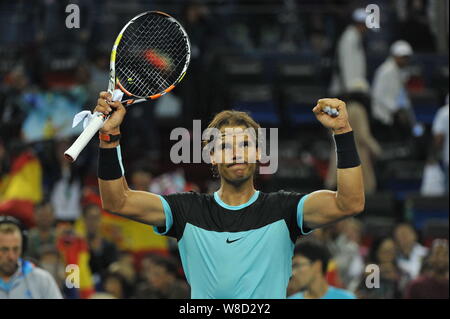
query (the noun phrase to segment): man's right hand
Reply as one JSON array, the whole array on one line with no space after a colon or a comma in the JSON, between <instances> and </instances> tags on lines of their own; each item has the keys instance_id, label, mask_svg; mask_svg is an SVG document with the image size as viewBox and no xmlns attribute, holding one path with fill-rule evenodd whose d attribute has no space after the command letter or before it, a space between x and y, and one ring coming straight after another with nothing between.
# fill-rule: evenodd
<instances>
[{"instance_id":1,"label":"man's right hand","mask_svg":"<svg viewBox=\"0 0 450 319\"><path fill-rule=\"evenodd\" d=\"M101 133L108 134L120 134L120 126L123 120L126 113L125 107L118 101L112 103L112 98L111 94L103 90L99 95L99 99L97 100L97 104L93 112L100 112L106 115L108 115L114 110L112 114L104 124L100 131Z\"/></svg>"}]
</instances>

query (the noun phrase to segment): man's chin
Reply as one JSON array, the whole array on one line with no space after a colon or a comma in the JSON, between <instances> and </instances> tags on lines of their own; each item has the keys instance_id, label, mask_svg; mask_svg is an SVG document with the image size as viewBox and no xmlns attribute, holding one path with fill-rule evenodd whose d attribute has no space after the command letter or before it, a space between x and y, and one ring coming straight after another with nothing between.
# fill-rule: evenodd
<instances>
[{"instance_id":1,"label":"man's chin","mask_svg":"<svg viewBox=\"0 0 450 319\"><path fill-rule=\"evenodd\" d=\"M1 268L0 269L0 274L1 274L6 277L10 277L11 276L16 272L17 268L17 266L15 265L8 266L10 265L6 266L5 266Z\"/></svg>"},{"instance_id":2,"label":"man's chin","mask_svg":"<svg viewBox=\"0 0 450 319\"><path fill-rule=\"evenodd\" d=\"M231 179L233 178L224 177L224 180L228 183L236 187L238 187L240 186L249 180L252 176L253 175L247 175L249 176L245 176L236 178Z\"/></svg>"}]
</instances>

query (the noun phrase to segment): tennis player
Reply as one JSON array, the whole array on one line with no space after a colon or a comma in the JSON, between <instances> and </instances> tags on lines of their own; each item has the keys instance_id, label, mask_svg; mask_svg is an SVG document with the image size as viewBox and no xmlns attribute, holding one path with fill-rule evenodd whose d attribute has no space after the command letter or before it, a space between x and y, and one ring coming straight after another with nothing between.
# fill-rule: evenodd
<instances>
[{"instance_id":1,"label":"tennis player","mask_svg":"<svg viewBox=\"0 0 450 319\"><path fill-rule=\"evenodd\" d=\"M255 189L253 179L258 165L249 161L253 152L259 153L255 140L249 139L238 145L234 139L232 145L226 144L226 128L259 128L258 124L246 113L234 111L224 111L216 115L208 127L219 129L222 134L220 139L221 147L211 153L211 163L221 179L220 189L213 194L179 193L163 196L141 191L134 191L129 188L125 179L119 142L120 136L120 126L127 111L120 102L111 102L111 95L102 91L95 110L107 114L115 110L100 131L100 141L98 175L103 208L118 215L153 226L157 233L176 238L185 274L190 285L192 298L253 299L286 298L288 281L291 276L294 245L297 238L307 234L314 229L360 213L364 208L364 193L361 167L347 113L345 103L337 99L321 99L312 110L319 121L334 132L337 155L337 177L338 191L321 190L306 194L282 191L265 193ZM231 152L231 161L222 163L216 160L218 152ZM339 116L333 116L324 111L327 106L338 110ZM244 159L236 157L238 148L245 148Z\"/></svg>"}]
</instances>

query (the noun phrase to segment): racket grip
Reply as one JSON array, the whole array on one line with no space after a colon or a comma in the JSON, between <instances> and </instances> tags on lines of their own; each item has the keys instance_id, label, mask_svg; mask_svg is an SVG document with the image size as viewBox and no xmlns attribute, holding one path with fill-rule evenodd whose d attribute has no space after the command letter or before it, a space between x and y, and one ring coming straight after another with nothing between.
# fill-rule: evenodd
<instances>
[{"instance_id":1,"label":"racket grip","mask_svg":"<svg viewBox=\"0 0 450 319\"><path fill-rule=\"evenodd\" d=\"M75 161L81 152L86 146L92 138L99 130L103 125L105 120L102 113L97 112L93 115L96 116L90 121L88 126L84 130L71 146L70 148L65 151L64 155L67 160L71 162Z\"/></svg>"}]
</instances>

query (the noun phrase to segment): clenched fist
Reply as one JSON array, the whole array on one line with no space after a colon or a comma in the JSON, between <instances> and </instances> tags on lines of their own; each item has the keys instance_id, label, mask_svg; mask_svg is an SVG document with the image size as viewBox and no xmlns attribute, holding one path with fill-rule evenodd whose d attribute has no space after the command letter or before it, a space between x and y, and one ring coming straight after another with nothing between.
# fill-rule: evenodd
<instances>
[{"instance_id":1,"label":"clenched fist","mask_svg":"<svg viewBox=\"0 0 450 319\"><path fill-rule=\"evenodd\" d=\"M327 128L331 128L334 134L341 134L346 133L352 130L352 129L348 120L348 115L345 102L341 100L334 98L326 98L318 100L318 101L316 106L312 110L319 121ZM325 109L329 107L338 111L338 115L328 114L331 112L326 112Z\"/></svg>"},{"instance_id":2,"label":"clenched fist","mask_svg":"<svg viewBox=\"0 0 450 319\"><path fill-rule=\"evenodd\" d=\"M112 97L110 93L103 91L99 95L99 99L97 100L97 104L93 112L100 112L106 115L110 115L113 110L115 111L112 114L104 124L100 131L101 133L110 134L120 134L120 126L123 120L126 113L125 107L118 101L114 102L112 101Z\"/></svg>"}]
</instances>

